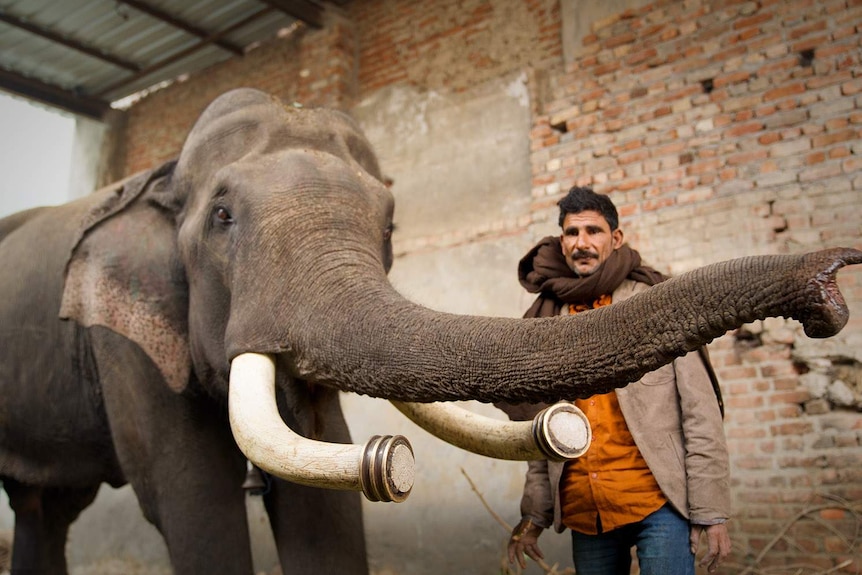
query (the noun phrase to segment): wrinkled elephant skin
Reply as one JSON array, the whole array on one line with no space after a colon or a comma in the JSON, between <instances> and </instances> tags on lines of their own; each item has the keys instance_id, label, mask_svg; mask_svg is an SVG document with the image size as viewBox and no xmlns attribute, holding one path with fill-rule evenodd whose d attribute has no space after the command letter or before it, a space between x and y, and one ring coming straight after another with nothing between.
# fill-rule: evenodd
<instances>
[{"instance_id":1,"label":"wrinkled elephant skin","mask_svg":"<svg viewBox=\"0 0 862 575\"><path fill-rule=\"evenodd\" d=\"M185 574L251 574L252 566L243 490L246 461L230 429L228 402L244 379L233 380L231 362L246 356L273 376L260 389L278 389L269 409L291 447L269 446L247 437L244 449L265 448L257 458L285 460L285 479L274 478L264 499L285 573L368 573L357 475L379 488L378 470L402 496L412 482L406 466L413 454L399 441L373 447L334 446L332 467L304 476L294 475L290 450L309 451L302 442L351 443L336 395L340 389L405 402L464 400L549 402L609 391L745 323L772 316L796 317L811 336L831 336L848 320L835 276L841 266L862 262L859 250L839 249L801 255L745 258L702 268L666 282L632 299L580 316L527 320L450 315L419 307L395 293L385 277L390 266L393 202L368 143L348 116L332 111L293 108L255 90L230 91L213 102L194 125L178 158L121 186L58 207L33 209L0 220L0 456L0 475L16 516L13 572L65 574L64 547L68 526L93 499L100 484L131 484L145 515L165 537L174 571ZM325 476L331 489L315 488L318 475Z\"/></svg>"}]
</instances>

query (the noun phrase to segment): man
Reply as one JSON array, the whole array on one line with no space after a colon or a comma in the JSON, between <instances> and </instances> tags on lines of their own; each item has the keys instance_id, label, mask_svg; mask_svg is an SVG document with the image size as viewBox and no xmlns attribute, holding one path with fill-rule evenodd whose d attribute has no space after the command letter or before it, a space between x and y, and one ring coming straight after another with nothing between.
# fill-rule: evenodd
<instances>
[{"instance_id":1,"label":"man","mask_svg":"<svg viewBox=\"0 0 862 575\"><path fill-rule=\"evenodd\" d=\"M720 394L704 351L689 354L616 391L574 401L590 420L594 440L583 457L563 464L542 460L529 463L521 506L522 519L513 531L508 548L509 560L526 567L524 552L536 561L544 557L536 541L543 530L553 525L559 533L568 527L572 532L573 557L577 575L628 575L631 567L631 547L636 547L641 575L694 575L695 554L705 533L709 550L700 562L712 573L731 550L726 523L730 507L728 454L723 430ZM639 254L625 243L615 207L608 197L576 186L559 202L562 237L546 237L522 259L518 268L522 286L539 296L524 317L582 313L629 297L666 278L642 264ZM528 419L543 406L497 404L514 419Z\"/></svg>"}]
</instances>

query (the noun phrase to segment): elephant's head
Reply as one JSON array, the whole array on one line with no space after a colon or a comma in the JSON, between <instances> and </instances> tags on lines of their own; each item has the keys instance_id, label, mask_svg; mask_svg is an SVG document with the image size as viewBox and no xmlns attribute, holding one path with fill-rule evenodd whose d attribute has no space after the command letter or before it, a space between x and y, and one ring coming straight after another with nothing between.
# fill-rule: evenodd
<instances>
[{"instance_id":1,"label":"elephant's head","mask_svg":"<svg viewBox=\"0 0 862 575\"><path fill-rule=\"evenodd\" d=\"M177 216L177 244L189 283L189 332L195 372L214 382L226 393L230 359L246 351L278 355L280 368L294 377L304 377L300 342L311 337L327 314L336 322L350 320L346 311L357 303L339 300L341 286L353 284L363 277L382 278L391 265L392 196L382 183L379 168L369 145L348 116L334 111L296 109L256 91L238 90L218 99L204 112L189 135L170 180L171 200L182 206ZM325 307L334 301L337 307L329 310ZM334 270L339 280L332 284Z\"/></svg>"},{"instance_id":2,"label":"elephant's head","mask_svg":"<svg viewBox=\"0 0 862 575\"><path fill-rule=\"evenodd\" d=\"M279 417L273 390L275 384L301 404L300 387L323 386L404 402L466 400L549 403L608 391L620 383L631 381L745 323L770 316L797 317L810 335L830 336L846 323L846 309L834 281L841 265L862 262L862 252L839 249L810 255L747 258L707 267L666 282L624 302L574 317L527 320L462 316L436 312L408 302L391 287L385 275L392 263L393 202L369 144L347 115L327 110L294 108L255 90L236 90L221 96L204 112L189 135L178 160L127 184L95 210L69 265L63 314L87 325L103 324L135 338L159 366L167 381L180 392L191 378L219 397L230 393L231 417L237 442L257 465L293 480L342 488L363 488L370 498L399 499L412 486L410 445L398 438L376 438L364 447L296 444ZM143 240L120 258L98 236L109 232ZM506 434L498 442L503 452L513 441ZM136 218L112 218L118 213L136 213ZM511 433L530 435L530 424ZM572 414L563 412L561 422L572 422ZM313 436L313 421L301 430Z\"/></svg>"}]
</instances>

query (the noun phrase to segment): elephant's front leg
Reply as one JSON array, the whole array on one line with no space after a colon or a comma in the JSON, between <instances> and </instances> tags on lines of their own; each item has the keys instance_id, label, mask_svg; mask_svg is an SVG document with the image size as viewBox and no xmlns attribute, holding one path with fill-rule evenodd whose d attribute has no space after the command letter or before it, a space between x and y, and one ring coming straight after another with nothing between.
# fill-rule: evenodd
<instances>
[{"instance_id":1,"label":"elephant's front leg","mask_svg":"<svg viewBox=\"0 0 862 575\"><path fill-rule=\"evenodd\" d=\"M341 575L368 575L368 569L361 508L361 495L357 492L341 491L322 489L295 484L272 478L272 484L268 493L264 494L264 503L271 522L282 570L285 575L317 575L323 573L337 573Z\"/></svg>"},{"instance_id":2,"label":"elephant's front leg","mask_svg":"<svg viewBox=\"0 0 862 575\"><path fill-rule=\"evenodd\" d=\"M192 575L250 575L253 571L244 493L241 486L246 472L245 459L237 448L230 433L225 406L213 401L204 392L199 396L178 395L168 388L152 361L134 344L108 330L94 328L92 340L114 444L124 475L134 489L145 515L161 532L165 540L174 572Z\"/></svg>"},{"instance_id":3,"label":"elephant's front leg","mask_svg":"<svg viewBox=\"0 0 862 575\"><path fill-rule=\"evenodd\" d=\"M361 496L358 492L321 489L291 483L271 477L271 486L263 498L271 524L283 573L291 575L315 575L323 573L337 573L341 575L368 575L368 565L361 504ZM313 399L303 406L305 425L299 424L280 401L280 406L283 418L294 429L306 428L304 433L322 441L338 443L350 443L351 439L339 405L337 390L318 388Z\"/></svg>"},{"instance_id":4,"label":"elephant's front leg","mask_svg":"<svg viewBox=\"0 0 862 575\"><path fill-rule=\"evenodd\" d=\"M87 488L69 488L39 487L23 484L8 478L2 481L10 501L10 505L15 512L15 526L12 559L12 574L49 575L64 575L68 572L65 554L68 531L71 524L86 507L94 500L98 490L98 485Z\"/></svg>"},{"instance_id":5,"label":"elephant's front leg","mask_svg":"<svg viewBox=\"0 0 862 575\"><path fill-rule=\"evenodd\" d=\"M15 524L12 559L12 573L31 573L35 574L48 573L44 561L46 550L45 529L43 521L42 488L34 486L25 485L10 479L3 479L3 486L9 498L10 505L15 514Z\"/></svg>"}]
</instances>

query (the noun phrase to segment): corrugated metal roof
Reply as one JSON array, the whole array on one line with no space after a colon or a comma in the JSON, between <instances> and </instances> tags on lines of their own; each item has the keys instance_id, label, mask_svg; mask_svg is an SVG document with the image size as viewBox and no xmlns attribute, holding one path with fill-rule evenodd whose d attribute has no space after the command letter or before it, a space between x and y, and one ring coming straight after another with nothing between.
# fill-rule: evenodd
<instances>
[{"instance_id":1,"label":"corrugated metal roof","mask_svg":"<svg viewBox=\"0 0 862 575\"><path fill-rule=\"evenodd\" d=\"M192 73L232 57L240 57L249 46L275 36L281 30L302 22L317 27L322 25L322 6L310 0L0 0L0 88L84 115L98 117L113 103L145 89L188 73Z\"/></svg>"}]
</instances>

